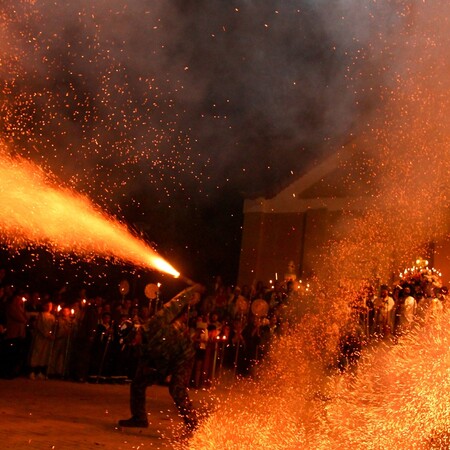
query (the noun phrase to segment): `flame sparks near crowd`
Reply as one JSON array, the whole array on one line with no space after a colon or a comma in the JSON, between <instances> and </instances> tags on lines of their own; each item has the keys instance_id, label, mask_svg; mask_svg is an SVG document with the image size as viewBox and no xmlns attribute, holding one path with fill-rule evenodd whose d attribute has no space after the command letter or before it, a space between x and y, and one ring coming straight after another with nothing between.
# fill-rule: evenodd
<instances>
[{"instance_id":1,"label":"flame sparks near crowd","mask_svg":"<svg viewBox=\"0 0 450 450\"><path fill-rule=\"evenodd\" d=\"M30 243L49 247L51 250L68 254L75 253L80 256L92 258L96 256L115 259L141 267L154 269L178 277L180 274L151 248L133 234L125 225L110 217L94 206L90 200L68 189L58 187L55 180L51 181L49 176L33 163L18 157L13 158L6 155L5 146L0 156L0 190L2 194L0 221L0 228L3 237L10 245L23 246Z\"/></svg>"},{"instance_id":2,"label":"flame sparks near crowd","mask_svg":"<svg viewBox=\"0 0 450 450\"><path fill-rule=\"evenodd\" d=\"M450 316L448 310L438 319L425 321L396 344L386 341L369 348L355 373L341 374L330 370L340 328L348 318L348 302L354 299L365 280L378 278L389 283L392 269L399 274L420 255L428 256L428 243L448 240L450 165L450 105L448 96L449 70L447 57L449 5L445 1L410 3L407 14L410 19L408 26L394 38L380 35L370 48L374 55L389 62L380 69L387 74L378 111L351 144L359 155L347 187L353 191L355 203L363 199L364 208L354 209L350 206L334 227L333 237L322 257L323 264L313 298L318 312L301 317L291 316L299 322L275 345L269 359L259 370L258 383L244 382L219 401L220 405L190 442L190 448L221 449L260 448L287 449L372 449L385 448L446 449L450 447L449 382Z\"/></svg>"}]
</instances>

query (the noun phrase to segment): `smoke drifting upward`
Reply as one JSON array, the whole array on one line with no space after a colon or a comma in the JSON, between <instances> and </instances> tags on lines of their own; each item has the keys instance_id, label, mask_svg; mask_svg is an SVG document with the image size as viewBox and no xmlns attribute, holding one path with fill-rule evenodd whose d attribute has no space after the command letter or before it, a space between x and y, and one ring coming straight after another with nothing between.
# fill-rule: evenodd
<instances>
[{"instance_id":1,"label":"smoke drifting upward","mask_svg":"<svg viewBox=\"0 0 450 450\"><path fill-rule=\"evenodd\" d=\"M33 159L46 162L78 188L94 193L107 204L115 193L115 202L146 185L145 192L155 201L184 192L187 199L194 192L209 196L226 186L251 194L269 192L298 173L308 161L319 156L326 141L339 142L371 107L380 82L374 36L389 36L393 29L404 26L404 9L397 5L381 6L371 2L340 2L330 10L326 3L301 1L278 2L162 1L105 2L23 1L13 7L2 6L3 27L9 36L2 50L10 66L5 70L3 94L10 107L4 109L4 132L20 152L26 151ZM357 77L361 69L371 76Z\"/></svg>"},{"instance_id":2,"label":"smoke drifting upward","mask_svg":"<svg viewBox=\"0 0 450 450\"><path fill-rule=\"evenodd\" d=\"M361 128L362 119L370 114L383 86L385 54L380 51L384 40L409 23L410 11L400 4L379 5L375 2L338 2L331 10L327 2L291 1L283 2L221 1L217 0L123 1L22 0L0 5L0 25L3 38L0 46L1 136L11 150L49 168L69 186L89 195L95 202L145 229L147 234L159 242L172 242L164 252L179 255L181 260L194 257L210 271L222 274L237 262L222 262L224 249L238 260L243 195L270 194L294 179L311 162ZM175 242L173 236L194 236L193 243ZM217 230L221 231L196 238L201 227ZM193 226L180 233L181 220ZM215 256L211 254L218 241L222 243ZM234 283L237 274L227 277ZM215 205L225 205L225 212ZM147 220L158 214L158 220Z\"/></svg>"},{"instance_id":3,"label":"smoke drifting upward","mask_svg":"<svg viewBox=\"0 0 450 450\"><path fill-rule=\"evenodd\" d=\"M345 228L350 228L351 232L332 252L332 261L326 259L326 266L336 269L331 278L341 277L347 279L362 280L371 277L380 277L387 282L393 277L389 270L409 267L417 256L428 256L428 246L433 242L440 241L448 235L448 185L450 181L450 137L449 120L450 106L447 93L450 80L448 62L445 56L448 40L446 25L450 10L447 4L439 2L415 7L411 26L383 51L392 53L389 76L382 92L383 99L376 114L367 124L353 144L363 158L356 170L362 173L369 173L369 183L361 189L365 197L366 209L356 220L350 214Z\"/></svg>"}]
</instances>

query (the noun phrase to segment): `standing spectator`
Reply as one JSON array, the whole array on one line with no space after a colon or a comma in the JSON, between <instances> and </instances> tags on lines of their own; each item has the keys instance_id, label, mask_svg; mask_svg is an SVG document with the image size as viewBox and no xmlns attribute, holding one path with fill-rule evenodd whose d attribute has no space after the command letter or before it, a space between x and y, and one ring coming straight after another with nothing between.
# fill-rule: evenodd
<instances>
[{"instance_id":1,"label":"standing spectator","mask_svg":"<svg viewBox=\"0 0 450 450\"><path fill-rule=\"evenodd\" d=\"M194 385L197 389L202 385L205 380L206 376L205 360L206 352L208 341L208 330L207 328L208 324L201 318L197 323L196 330L195 334L193 338L195 347L195 351L194 376Z\"/></svg>"},{"instance_id":2,"label":"standing spectator","mask_svg":"<svg viewBox=\"0 0 450 450\"><path fill-rule=\"evenodd\" d=\"M242 335L244 339L244 358L243 375L252 375L252 370L258 361L259 357L259 347L261 339L260 329L261 325L261 318L257 316L253 316L252 320L245 326L243 330Z\"/></svg>"},{"instance_id":3,"label":"standing spectator","mask_svg":"<svg viewBox=\"0 0 450 450\"><path fill-rule=\"evenodd\" d=\"M430 303L427 314L427 320L436 320L440 318L443 312L444 306L443 308L443 303L438 293L439 290L436 288L432 290L433 295L431 296Z\"/></svg>"},{"instance_id":4,"label":"standing spectator","mask_svg":"<svg viewBox=\"0 0 450 450\"><path fill-rule=\"evenodd\" d=\"M111 375L111 371L112 361L111 363L112 349L111 342L114 335L114 329L112 323L112 318L111 313L104 312L99 323L97 324L94 335L90 355L90 364L89 375L94 376Z\"/></svg>"},{"instance_id":5,"label":"standing spectator","mask_svg":"<svg viewBox=\"0 0 450 450\"><path fill-rule=\"evenodd\" d=\"M68 349L69 341L72 329L72 320L70 316L71 313L69 307L63 307L60 312L57 318L57 323L55 335L55 339L53 345L53 349L48 369L48 375L58 378L62 378L65 376L66 360Z\"/></svg>"},{"instance_id":6,"label":"standing spectator","mask_svg":"<svg viewBox=\"0 0 450 450\"><path fill-rule=\"evenodd\" d=\"M136 303L137 304L133 304L130 310L130 313L128 317L132 322L134 324L139 324L140 319L139 318L139 312L140 312L138 304Z\"/></svg>"},{"instance_id":7,"label":"standing spectator","mask_svg":"<svg viewBox=\"0 0 450 450\"><path fill-rule=\"evenodd\" d=\"M376 311L376 326L377 332L380 336L385 337L389 336L392 332L394 328L395 308L395 303L393 298L389 294L389 289L387 285L382 285L380 289L380 298L376 301L375 305Z\"/></svg>"},{"instance_id":8,"label":"standing spectator","mask_svg":"<svg viewBox=\"0 0 450 450\"><path fill-rule=\"evenodd\" d=\"M125 299L122 304L120 308L121 315L130 318L133 311L133 304L131 299Z\"/></svg>"},{"instance_id":9,"label":"standing spectator","mask_svg":"<svg viewBox=\"0 0 450 450\"><path fill-rule=\"evenodd\" d=\"M30 368L30 379L45 379L47 376L47 371L53 348L53 344L55 340L56 328L56 321L55 317L52 313L53 304L50 301L43 304L42 310L39 314L35 324L32 347L31 349Z\"/></svg>"},{"instance_id":10,"label":"standing spectator","mask_svg":"<svg viewBox=\"0 0 450 450\"><path fill-rule=\"evenodd\" d=\"M25 305L25 311L27 315L28 319L28 324L32 330L34 326L34 323L42 309L41 306L41 298L39 292L35 291L29 298L25 295L26 300Z\"/></svg>"},{"instance_id":11,"label":"standing spectator","mask_svg":"<svg viewBox=\"0 0 450 450\"><path fill-rule=\"evenodd\" d=\"M208 341L206 349L205 362L204 369L208 382L212 381L215 376L215 371L218 359L219 353L219 345L220 337L222 329L222 323L219 319L217 312L213 312L210 316L208 320L208 324L207 328L208 334Z\"/></svg>"},{"instance_id":12,"label":"standing spectator","mask_svg":"<svg viewBox=\"0 0 450 450\"><path fill-rule=\"evenodd\" d=\"M39 292L34 291L31 296L27 293L23 293L24 301L25 312L27 316L27 322L26 335L25 346L28 355L32 345L36 321L40 312L42 311L42 301Z\"/></svg>"},{"instance_id":13,"label":"standing spectator","mask_svg":"<svg viewBox=\"0 0 450 450\"><path fill-rule=\"evenodd\" d=\"M8 303L6 309L6 319L5 348L6 353L4 362L5 372L3 375L7 378L12 378L19 375L23 368L25 363L26 353L25 345L27 318L24 307L24 298L19 294L15 294Z\"/></svg>"},{"instance_id":14,"label":"standing spectator","mask_svg":"<svg viewBox=\"0 0 450 450\"><path fill-rule=\"evenodd\" d=\"M283 284L277 279L274 284L273 290L269 290L266 294L265 299L269 306L269 314L274 315L280 306L284 303L286 299L286 295Z\"/></svg>"},{"instance_id":15,"label":"standing spectator","mask_svg":"<svg viewBox=\"0 0 450 450\"><path fill-rule=\"evenodd\" d=\"M229 304L230 312L230 316L232 320L237 319L245 322L247 315L249 311L249 300L246 296L241 293L243 292L237 285L234 291L233 296Z\"/></svg>"},{"instance_id":16,"label":"standing spectator","mask_svg":"<svg viewBox=\"0 0 450 450\"><path fill-rule=\"evenodd\" d=\"M399 330L401 314L402 304L404 299L403 298L402 294L403 288L399 285L398 285L394 287L392 295L393 298L395 303L394 310L394 328L393 333L396 337L399 333Z\"/></svg>"},{"instance_id":17,"label":"standing spectator","mask_svg":"<svg viewBox=\"0 0 450 450\"><path fill-rule=\"evenodd\" d=\"M403 334L409 331L413 325L416 313L417 305L416 299L411 295L411 290L409 286L405 286L403 289L400 302L401 304L400 312L399 329L399 335Z\"/></svg>"},{"instance_id":18,"label":"standing spectator","mask_svg":"<svg viewBox=\"0 0 450 450\"><path fill-rule=\"evenodd\" d=\"M225 286L221 285L218 289L215 294L214 306L214 310L222 318L226 316L228 309L228 305L229 295L227 291Z\"/></svg>"},{"instance_id":19,"label":"standing spectator","mask_svg":"<svg viewBox=\"0 0 450 450\"><path fill-rule=\"evenodd\" d=\"M79 311L79 315L75 324L73 350L71 354L71 375L77 380L82 382L86 381L89 373L90 363L90 357L96 329L99 322L99 311L95 304L88 301L85 306L82 306Z\"/></svg>"},{"instance_id":20,"label":"standing spectator","mask_svg":"<svg viewBox=\"0 0 450 450\"><path fill-rule=\"evenodd\" d=\"M416 320L422 322L425 320L425 315L429 305L429 303L427 299L421 286L419 285L415 286L413 295L416 300Z\"/></svg>"},{"instance_id":21,"label":"standing spectator","mask_svg":"<svg viewBox=\"0 0 450 450\"><path fill-rule=\"evenodd\" d=\"M114 325L113 354L114 369L113 372L116 377L132 378L134 374L133 370L136 370L137 364L136 358L140 355L136 351L136 335L139 330L139 323L134 322L126 316L124 314L118 324Z\"/></svg>"},{"instance_id":22,"label":"standing spectator","mask_svg":"<svg viewBox=\"0 0 450 450\"><path fill-rule=\"evenodd\" d=\"M219 335L221 330L222 324L220 320L219 319L219 315L217 312L213 312L209 317L208 323L208 327L209 339L213 338L213 339Z\"/></svg>"},{"instance_id":23,"label":"standing spectator","mask_svg":"<svg viewBox=\"0 0 450 450\"><path fill-rule=\"evenodd\" d=\"M267 319L263 319L260 331L260 358L263 358L268 352L273 341L278 338L281 334L281 328L276 315L272 315Z\"/></svg>"},{"instance_id":24,"label":"standing spectator","mask_svg":"<svg viewBox=\"0 0 450 450\"><path fill-rule=\"evenodd\" d=\"M238 319L234 319L230 328L227 344L225 348L224 360L225 366L234 369L235 373L239 374L243 374L243 363L244 359L243 355L245 342L242 334L244 321Z\"/></svg>"},{"instance_id":25,"label":"standing spectator","mask_svg":"<svg viewBox=\"0 0 450 450\"><path fill-rule=\"evenodd\" d=\"M122 343L122 347L125 343L128 355L125 362L125 371L123 367L119 367L123 353L119 351L118 356L115 361L116 365L115 375L126 375L130 380L136 372L139 359L141 355L141 346L139 345L139 335L142 329L148 325L151 318L151 311L149 306L141 306L139 310L138 322L133 324L133 329L126 338L124 343Z\"/></svg>"},{"instance_id":26,"label":"standing spectator","mask_svg":"<svg viewBox=\"0 0 450 450\"><path fill-rule=\"evenodd\" d=\"M351 320L347 323L342 332L339 342L338 369L342 372L349 370L353 372L356 368L357 363L361 356L361 353L364 341L364 333L359 323Z\"/></svg>"}]
</instances>

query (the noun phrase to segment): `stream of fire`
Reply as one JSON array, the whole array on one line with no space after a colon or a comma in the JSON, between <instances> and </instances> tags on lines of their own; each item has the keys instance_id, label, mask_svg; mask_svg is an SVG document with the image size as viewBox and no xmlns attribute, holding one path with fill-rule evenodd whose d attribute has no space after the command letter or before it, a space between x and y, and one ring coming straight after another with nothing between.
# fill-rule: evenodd
<instances>
[{"instance_id":1,"label":"stream of fire","mask_svg":"<svg viewBox=\"0 0 450 450\"><path fill-rule=\"evenodd\" d=\"M70 189L58 186L57 181L35 164L19 157L9 157L4 146L0 155L0 190L2 194L0 221L0 230L7 243L16 247L21 247L29 244L47 246L50 250L68 254L74 253L81 257L91 258L96 256L115 259L141 267L152 269L178 277L179 273L153 249L131 232L127 226L99 209L87 198Z\"/></svg>"}]
</instances>

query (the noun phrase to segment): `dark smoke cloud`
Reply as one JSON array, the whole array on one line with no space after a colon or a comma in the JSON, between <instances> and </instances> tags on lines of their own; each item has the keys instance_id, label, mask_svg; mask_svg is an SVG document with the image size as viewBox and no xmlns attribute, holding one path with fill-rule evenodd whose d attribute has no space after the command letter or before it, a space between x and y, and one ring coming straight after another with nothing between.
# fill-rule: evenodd
<instances>
[{"instance_id":1,"label":"dark smoke cloud","mask_svg":"<svg viewBox=\"0 0 450 450\"><path fill-rule=\"evenodd\" d=\"M176 205L197 221L208 221L198 208L212 205L235 194L233 205L238 211L242 196L269 195L295 178L309 163L345 140L361 126L361 119L371 112L381 83L385 56L381 50L385 40L408 22L409 8L400 2L342 1L223 1L214 0L130 1L44 0L33 2L23 0L15 5L1 5L6 38L0 49L9 69L3 72L4 123L3 134L12 147L49 167L73 186L92 195L101 203L113 209L120 205L126 214L133 212L135 223L150 210Z\"/></svg>"},{"instance_id":2,"label":"dark smoke cloud","mask_svg":"<svg viewBox=\"0 0 450 450\"><path fill-rule=\"evenodd\" d=\"M273 185L304 166L304 161L319 153L325 140L340 138L348 133L371 102L371 97L363 94L368 82L357 78L359 68L371 64L369 43L373 45L375 37L398 24L400 8L394 5L380 7L376 3L347 1L330 5L326 2L288 1L249 2L193 1L152 2L139 0L126 4L116 1L76 2L56 1L24 2L12 28L26 52L22 61L26 74L25 81L44 97L35 101L42 109L37 115L59 108L65 123L57 124L60 141L53 135L59 158L67 165L62 152L81 143L83 156L90 151L86 164L92 167L92 162L107 166L145 153L149 161L171 157L173 141L161 142L157 149L148 148L150 141L160 130L164 134L172 127L191 141L189 148L178 145L179 158L194 157L192 170L200 172L202 166L208 174L219 180L227 177L248 194L272 189ZM44 132L55 134L54 121L45 116ZM120 156L120 146L110 148L115 141L127 147ZM157 97L148 92L155 87L160 91ZM124 119L133 123L127 130L123 123ZM152 108L147 103L156 100L159 106ZM100 139L107 148L96 148ZM372 89L381 81L374 79ZM183 180L183 172L175 176Z\"/></svg>"}]
</instances>

